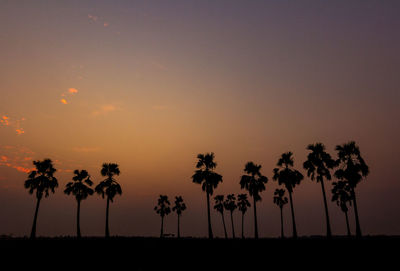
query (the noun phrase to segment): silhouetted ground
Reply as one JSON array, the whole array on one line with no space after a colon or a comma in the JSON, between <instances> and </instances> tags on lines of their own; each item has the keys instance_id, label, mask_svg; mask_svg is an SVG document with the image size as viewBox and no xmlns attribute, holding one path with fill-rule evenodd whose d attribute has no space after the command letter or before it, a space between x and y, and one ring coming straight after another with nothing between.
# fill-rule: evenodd
<instances>
[{"instance_id":1,"label":"silhouetted ground","mask_svg":"<svg viewBox=\"0 0 400 271\"><path fill-rule=\"evenodd\" d=\"M162 268L168 270L226 270L251 270L255 268L265 270L279 268L283 270L289 267L313 269L320 269L333 268L343 270L351 267L370 266L378 266L382 269L391 266L394 270L398 268L400 237L388 236L365 237L359 240L342 237L336 237L331 240L327 240L323 237L304 237L296 240L288 239L244 239L217 239L211 240L199 238L171 238L113 237L107 240L103 238L84 238L80 240L71 237L49 238L39 238L33 241L25 238L0 238L0 257L2 265L10 262L16 267L20 265L36 267L72 268L81 270L86 268L92 270L96 268L134 270L158 270Z\"/></svg>"}]
</instances>

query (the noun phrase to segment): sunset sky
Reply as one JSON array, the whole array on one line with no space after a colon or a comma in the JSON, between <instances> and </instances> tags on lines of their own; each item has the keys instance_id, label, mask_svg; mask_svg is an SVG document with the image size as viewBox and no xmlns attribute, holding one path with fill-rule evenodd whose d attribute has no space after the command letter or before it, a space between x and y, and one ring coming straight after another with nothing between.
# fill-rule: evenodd
<instances>
[{"instance_id":1,"label":"sunset sky","mask_svg":"<svg viewBox=\"0 0 400 271\"><path fill-rule=\"evenodd\" d=\"M258 209L260 237L275 237L280 235L279 208L272 203L273 191L279 186L272 179L272 171L280 155L288 150L294 153L295 167L305 174L302 165L307 156L306 145L322 141L335 159L335 146L355 139L372 173L357 188L360 222L364 234L400 234L400 182L399 177L400 153L400 1L262 1L256 0L196 1L192 0L170 1L44 1L0 1L0 234L30 235L36 200L23 186L34 160L51 158L55 164L60 187L40 204L37 231L38 236L75 235L76 200L62 193L76 169L87 169L96 184L102 180L100 170L103 162L119 163L121 174L118 178L123 190L122 196L116 198L110 209L110 229L112 235L155 236L159 235L160 217L152 210L160 193L172 198L182 195L188 207L181 220L182 236L207 236L206 197L199 186L191 181L198 153L215 152L217 169L224 179L214 194L243 193L238 184L246 162L251 161L262 165L261 172L269 178ZM320 185L306 177L293 196L299 236L325 234L325 217ZM106 201L95 194L82 203L81 228L83 235L104 235ZM328 202L333 234L346 234L345 217L335 203ZM215 235L223 237L221 218L213 209L212 222ZM176 233L176 214L170 214L166 220L166 233ZM246 235L253 236L253 209L246 216ZM284 210L286 235L291 233L290 208ZM236 231L240 231L240 213L235 212ZM355 233L354 215L350 211L350 225Z\"/></svg>"}]
</instances>

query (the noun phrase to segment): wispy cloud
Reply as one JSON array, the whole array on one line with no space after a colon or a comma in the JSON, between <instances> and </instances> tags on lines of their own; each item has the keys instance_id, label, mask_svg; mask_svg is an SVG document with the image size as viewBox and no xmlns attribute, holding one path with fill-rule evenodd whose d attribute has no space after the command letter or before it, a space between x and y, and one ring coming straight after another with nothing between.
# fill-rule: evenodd
<instances>
[{"instance_id":1,"label":"wispy cloud","mask_svg":"<svg viewBox=\"0 0 400 271\"><path fill-rule=\"evenodd\" d=\"M109 104L101 106L96 110L92 112L92 116L106 115L110 113L115 111L120 110L119 108L113 105Z\"/></svg>"},{"instance_id":2,"label":"wispy cloud","mask_svg":"<svg viewBox=\"0 0 400 271\"><path fill-rule=\"evenodd\" d=\"M21 172L28 173L34 169L32 165L32 156L34 153L29 149L25 147L13 146L0 146L0 151L2 154L0 157L0 166L4 166L9 167Z\"/></svg>"},{"instance_id":3,"label":"wispy cloud","mask_svg":"<svg viewBox=\"0 0 400 271\"><path fill-rule=\"evenodd\" d=\"M13 118L3 115L0 119L0 126L5 126L10 127L15 130L15 131L17 134L18 135L24 134L25 132L23 128L21 127L21 123L26 120L25 118L17 119Z\"/></svg>"},{"instance_id":4,"label":"wispy cloud","mask_svg":"<svg viewBox=\"0 0 400 271\"><path fill-rule=\"evenodd\" d=\"M69 88L67 92L63 92L61 95L61 97L64 97L60 99L60 102L65 105L69 104L68 103L68 100L67 102L66 97L71 96L72 96L78 93L78 90L75 88Z\"/></svg>"},{"instance_id":5,"label":"wispy cloud","mask_svg":"<svg viewBox=\"0 0 400 271\"><path fill-rule=\"evenodd\" d=\"M107 27L110 25L110 22L106 21L106 20L94 15L90 14L88 14L88 18L90 22L97 24L97 23L102 25L102 26L106 28Z\"/></svg>"}]
</instances>

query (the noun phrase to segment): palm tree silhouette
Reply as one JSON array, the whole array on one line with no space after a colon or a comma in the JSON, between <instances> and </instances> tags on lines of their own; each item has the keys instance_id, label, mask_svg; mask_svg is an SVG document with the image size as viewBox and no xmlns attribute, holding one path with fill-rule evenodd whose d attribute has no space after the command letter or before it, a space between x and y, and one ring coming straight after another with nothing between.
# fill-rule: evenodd
<instances>
[{"instance_id":1,"label":"palm tree silhouette","mask_svg":"<svg viewBox=\"0 0 400 271\"><path fill-rule=\"evenodd\" d=\"M224 230L225 238L228 238L225 224L224 215L224 195L216 195L214 198L215 201L214 208L215 209L221 214L223 226Z\"/></svg>"},{"instance_id":2,"label":"palm tree silhouette","mask_svg":"<svg viewBox=\"0 0 400 271\"><path fill-rule=\"evenodd\" d=\"M244 216L247 211L248 207L252 206L250 204L250 203L247 198L247 194L239 194L238 197L238 208L240 212L241 210L242 216L242 223L241 221L242 227L242 239L244 239Z\"/></svg>"},{"instance_id":3,"label":"palm tree silhouette","mask_svg":"<svg viewBox=\"0 0 400 271\"><path fill-rule=\"evenodd\" d=\"M32 162L36 169L28 173L28 178L25 182L24 185L26 189L29 189L29 193L32 194L36 191L35 195L37 200L34 218L30 238L33 239L36 237L36 227L39 207L41 200L43 196L48 197L50 192L54 193L57 186L58 188L58 182L54 175L56 171L50 159L45 159L42 161L38 160Z\"/></svg>"},{"instance_id":4,"label":"palm tree silhouette","mask_svg":"<svg viewBox=\"0 0 400 271\"><path fill-rule=\"evenodd\" d=\"M293 238L297 238L297 232L294 212L292 195L294 187L300 184L301 180L305 177L298 171L293 168L294 163L292 155L292 152L286 152L288 153L283 153L278 161L277 166L280 168L275 168L273 171L274 174L273 179L279 183L279 185L284 185L289 193L289 197L291 209L292 218L293 232Z\"/></svg>"},{"instance_id":5,"label":"palm tree silhouette","mask_svg":"<svg viewBox=\"0 0 400 271\"><path fill-rule=\"evenodd\" d=\"M226 210L230 211L231 222L232 228L232 237L235 238L234 224L233 221L233 212L237 207L236 202L236 198L234 194L229 194L228 193L227 198L224 203L224 206Z\"/></svg>"},{"instance_id":6,"label":"palm tree silhouette","mask_svg":"<svg viewBox=\"0 0 400 271\"><path fill-rule=\"evenodd\" d=\"M164 237L163 236L164 221L164 217L170 213L171 211L170 207L170 203L168 199L168 196L164 195L160 195L159 200L158 198L158 203L154 208L155 212L161 216L161 227L160 238Z\"/></svg>"},{"instance_id":7,"label":"palm tree silhouette","mask_svg":"<svg viewBox=\"0 0 400 271\"><path fill-rule=\"evenodd\" d=\"M331 176L330 169L334 168L336 163L326 151L325 153L325 146L321 143L312 144L308 145L307 150L312 151L308 155L307 160L303 164L304 169L307 170L307 176L311 178L313 182L316 178L316 181L321 183L324 204L326 217L327 237L331 238L332 234L331 231L330 222L327 203L325 190L324 183L324 178L327 180L331 180Z\"/></svg>"},{"instance_id":8,"label":"palm tree silhouette","mask_svg":"<svg viewBox=\"0 0 400 271\"><path fill-rule=\"evenodd\" d=\"M209 198L213 193L214 190L222 180L222 176L217 173L213 171L218 164L214 161L214 153L210 153L202 154L197 154L198 161L196 167L197 169L192 177L193 182L202 185L202 190L206 192L207 202L208 231L209 238L212 239L213 237L211 222L210 209L210 202Z\"/></svg>"},{"instance_id":9,"label":"palm tree silhouette","mask_svg":"<svg viewBox=\"0 0 400 271\"><path fill-rule=\"evenodd\" d=\"M75 176L71 179L74 181L67 183L66 188L64 191L65 194L69 195L72 193L75 197L77 201L77 237L81 239L80 222L80 205L81 201L85 199L94 192L93 189L89 187L94 183L90 180L90 176L86 170L75 170L74 172Z\"/></svg>"},{"instance_id":10,"label":"palm tree silhouette","mask_svg":"<svg viewBox=\"0 0 400 271\"><path fill-rule=\"evenodd\" d=\"M356 237L360 238L362 236L358 213L356 198L355 189L359 182L369 174L369 168L361 156L359 148L354 141L341 145L336 145L336 150L338 153L338 158L337 162L339 169L335 173L335 177L340 180L346 181L349 186L352 200L354 205L354 209L356 224Z\"/></svg>"},{"instance_id":11,"label":"palm tree silhouette","mask_svg":"<svg viewBox=\"0 0 400 271\"><path fill-rule=\"evenodd\" d=\"M244 171L248 174L242 176L240 182L241 189L246 189L249 193L252 198L253 196L254 216L254 225L255 239L258 239L258 230L257 219L256 206L256 202L261 200L260 192L265 191L265 185L268 181L268 178L260 173L261 165L254 164L253 162L248 162L245 166Z\"/></svg>"},{"instance_id":12,"label":"palm tree silhouette","mask_svg":"<svg viewBox=\"0 0 400 271\"><path fill-rule=\"evenodd\" d=\"M95 187L95 191L104 198L106 196L107 201L106 210L106 214L105 237L107 238L110 236L109 231L109 208L110 200L112 203L114 198L117 194L122 195L122 190L120 185L114 178L115 175L119 176L120 172L118 164L114 163L103 163L101 171L101 175L107 178L101 182Z\"/></svg>"},{"instance_id":13,"label":"palm tree silhouette","mask_svg":"<svg viewBox=\"0 0 400 271\"><path fill-rule=\"evenodd\" d=\"M183 201L183 198L180 196L176 196L175 199L175 206L173 206L172 211L176 212L177 214L178 219L177 228L177 237L180 238L180 217L182 213L182 212L186 210L186 205Z\"/></svg>"},{"instance_id":14,"label":"palm tree silhouette","mask_svg":"<svg viewBox=\"0 0 400 271\"><path fill-rule=\"evenodd\" d=\"M284 237L283 218L283 209L284 205L288 203L288 201L287 197L284 196L285 192L285 190L283 189L276 189L274 193L273 201L280 209L281 227L281 236L282 240Z\"/></svg>"},{"instance_id":15,"label":"palm tree silhouette","mask_svg":"<svg viewBox=\"0 0 400 271\"><path fill-rule=\"evenodd\" d=\"M347 234L350 238L351 234L348 217L348 212L347 201L351 206L351 201L352 199L349 185L344 181L340 181L338 182L333 182L333 187L332 192L333 196L332 197L332 201L336 201L337 204L345 214L346 224L347 230Z\"/></svg>"}]
</instances>

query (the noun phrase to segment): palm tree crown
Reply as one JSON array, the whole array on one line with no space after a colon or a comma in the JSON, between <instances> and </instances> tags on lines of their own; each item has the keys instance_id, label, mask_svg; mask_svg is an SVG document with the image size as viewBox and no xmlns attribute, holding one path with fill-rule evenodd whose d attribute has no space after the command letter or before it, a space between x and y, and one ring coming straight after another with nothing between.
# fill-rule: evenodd
<instances>
[{"instance_id":1,"label":"palm tree crown","mask_svg":"<svg viewBox=\"0 0 400 271\"><path fill-rule=\"evenodd\" d=\"M215 202L214 207L214 209L222 214L223 214L224 210L224 195L216 195L214 198Z\"/></svg>"},{"instance_id":2,"label":"palm tree crown","mask_svg":"<svg viewBox=\"0 0 400 271\"><path fill-rule=\"evenodd\" d=\"M276 189L274 193L273 201L279 208L283 208L284 205L288 203L288 198L284 196L285 192L285 190L283 189Z\"/></svg>"},{"instance_id":3,"label":"palm tree crown","mask_svg":"<svg viewBox=\"0 0 400 271\"><path fill-rule=\"evenodd\" d=\"M332 197L332 201L336 202L343 212L347 212L348 210L347 204L348 202L350 206L352 198L349 185L345 182L344 181L340 181L338 182L333 182Z\"/></svg>"},{"instance_id":4,"label":"palm tree crown","mask_svg":"<svg viewBox=\"0 0 400 271\"><path fill-rule=\"evenodd\" d=\"M176 215L181 215L184 210L186 210L186 205L183 201L183 200L182 196L176 196L175 199L175 206L173 206L172 211L176 212L178 214Z\"/></svg>"},{"instance_id":5,"label":"palm tree crown","mask_svg":"<svg viewBox=\"0 0 400 271\"><path fill-rule=\"evenodd\" d=\"M315 180L319 182L323 181L323 177L328 180L332 180L331 179L330 169L334 168L336 163L326 151L325 153L325 146L321 143L312 144L308 145L307 150L312 151L308 154L307 161L304 162L303 166L307 171L307 176L311 178L311 180Z\"/></svg>"},{"instance_id":6,"label":"palm tree crown","mask_svg":"<svg viewBox=\"0 0 400 271\"><path fill-rule=\"evenodd\" d=\"M250 207L251 205L249 201L248 202L247 194L239 194L238 197L238 202L237 204L239 211L243 212L241 213L246 213L249 206Z\"/></svg>"},{"instance_id":7,"label":"palm tree crown","mask_svg":"<svg viewBox=\"0 0 400 271\"><path fill-rule=\"evenodd\" d=\"M63 192L68 195L73 194L78 202L85 199L94 192L93 189L89 187L92 186L93 182L91 181L90 176L86 170L75 170L74 172L75 176L73 178L73 182L71 182L67 183L66 188Z\"/></svg>"},{"instance_id":8,"label":"palm tree crown","mask_svg":"<svg viewBox=\"0 0 400 271\"><path fill-rule=\"evenodd\" d=\"M236 202L236 198L234 194L229 194L228 193L227 198L224 202L224 206L226 210L233 212L237 207Z\"/></svg>"},{"instance_id":9,"label":"palm tree crown","mask_svg":"<svg viewBox=\"0 0 400 271\"><path fill-rule=\"evenodd\" d=\"M120 174L120 170L119 169L118 164L112 163L103 163L101 171L101 175L107 178L101 182L95 187L95 191L104 198L106 196L111 200L109 201L113 202L113 198L118 194L120 195L122 194L122 190L120 184L115 180L114 176Z\"/></svg>"},{"instance_id":10,"label":"palm tree crown","mask_svg":"<svg viewBox=\"0 0 400 271\"><path fill-rule=\"evenodd\" d=\"M198 169L192 177L194 183L202 184L202 190L212 195L214 190L222 180L222 176L217 173L213 171L217 165L214 161L214 154L213 152L205 154L197 154L198 161L196 167Z\"/></svg>"},{"instance_id":11,"label":"palm tree crown","mask_svg":"<svg viewBox=\"0 0 400 271\"><path fill-rule=\"evenodd\" d=\"M248 162L245 166L245 167L244 171L249 175L244 175L242 176L240 181L240 185L242 189L246 189L253 198L257 201L261 200L260 193L261 192L265 190L265 185L268 181L268 178L260 173L261 165L254 164L253 162Z\"/></svg>"},{"instance_id":12,"label":"palm tree crown","mask_svg":"<svg viewBox=\"0 0 400 271\"><path fill-rule=\"evenodd\" d=\"M29 189L29 193L32 194L36 191L36 198L41 199L43 195L48 198L50 192L54 193L57 186L58 188L58 181L54 175L56 170L53 166L51 159L45 159L42 161L33 161L33 163L36 168L36 170L31 171L28 176L28 178L25 182L24 185L26 189Z\"/></svg>"},{"instance_id":13,"label":"palm tree crown","mask_svg":"<svg viewBox=\"0 0 400 271\"><path fill-rule=\"evenodd\" d=\"M160 195L159 200L158 198L158 203L154 208L154 209L158 215L159 214L162 218L163 217L171 212L170 206L170 203L168 199L168 196L164 195Z\"/></svg>"},{"instance_id":14,"label":"palm tree crown","mask_svg":"<svg viewBox=\"0 0 400 271\"><path fill-rule=\"evenodd\" d=\"M288 153L283 153L281 157L279 159L277 165L280 168L275 168L273 171L274 175L273 176L274 181L278 181L279 185L284 185L289 192L290 193L291 193L297 184L298 186L304 177L300 172L292 168L294 164L294 161L292 156L292 152L286 152Z\"/></svg>"}]
</instances>

